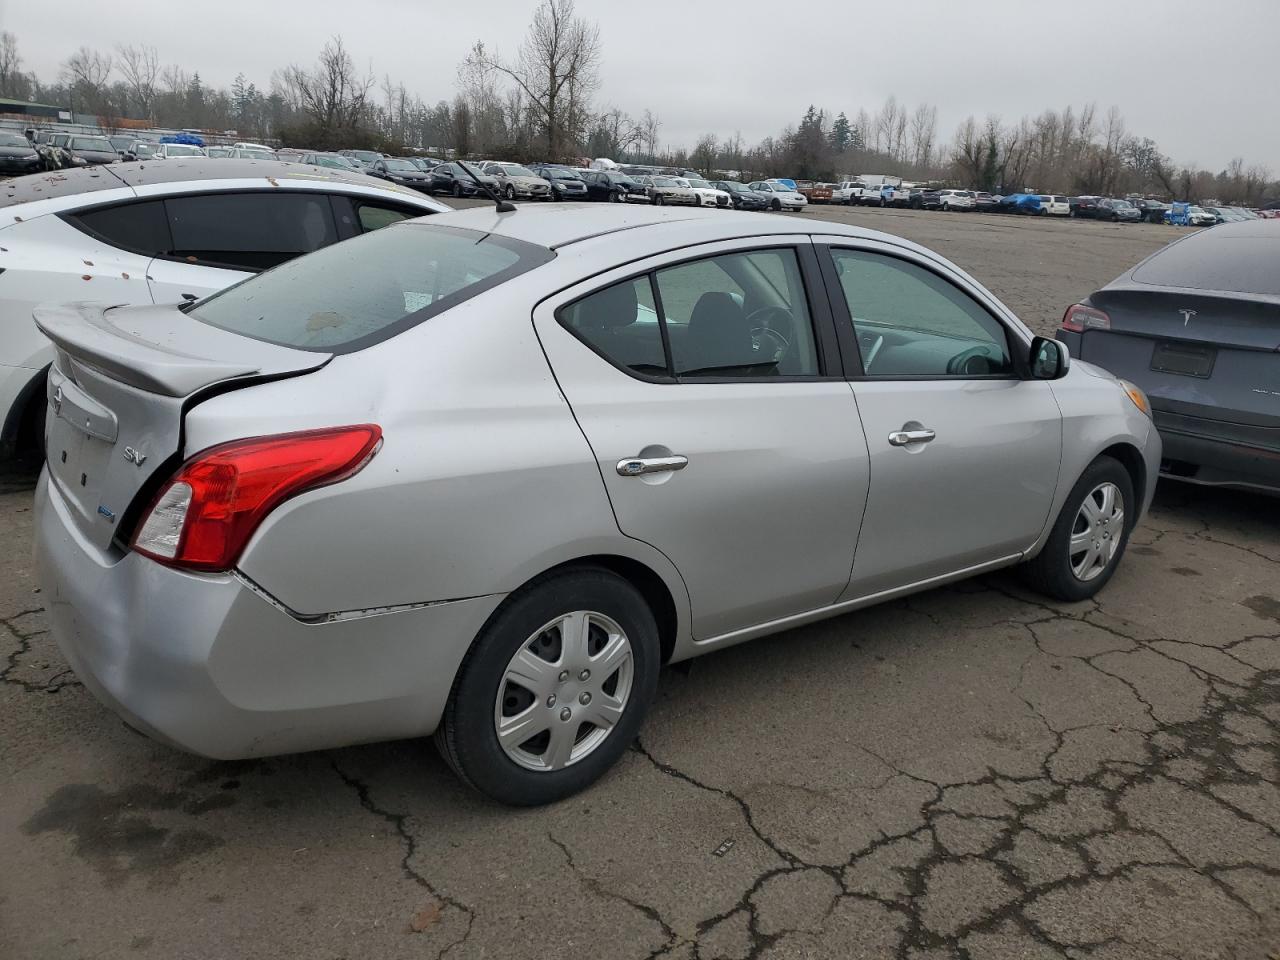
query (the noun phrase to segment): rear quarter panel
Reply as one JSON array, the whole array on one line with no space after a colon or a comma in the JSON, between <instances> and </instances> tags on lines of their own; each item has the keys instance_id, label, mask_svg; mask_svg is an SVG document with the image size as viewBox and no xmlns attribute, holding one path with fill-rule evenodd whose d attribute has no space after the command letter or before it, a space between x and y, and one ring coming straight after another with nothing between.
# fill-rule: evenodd
<instances>
[{"instance_id":1,"label":"rear quarter panel","mask_svg":"<svg viewBox=\"0 0 1280 960\"><path fill-rule=\"evenodd\" d=\"M277 508L254 535L239 564L243 572L288 607L302 613L332 612L507 593L557 564L593 554L621 554L646 564L666 582L675 599L683 633L689 605L675 567L654 549L619 534L593 455L555 381L533 333L530 309L543 290L536 277L543 268L481 295L382 344L337 358L317 373L229 393L201 404L188 415L188 453L234 437L373 421L383 427L384 446L364 470L344 482L307 493Z\"/></svg>"}]
</instances>

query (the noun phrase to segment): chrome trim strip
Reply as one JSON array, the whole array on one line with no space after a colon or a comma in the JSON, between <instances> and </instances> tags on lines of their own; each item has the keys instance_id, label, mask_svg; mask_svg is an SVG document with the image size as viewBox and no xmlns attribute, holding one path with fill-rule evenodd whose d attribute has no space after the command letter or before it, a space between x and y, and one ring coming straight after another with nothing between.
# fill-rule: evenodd
<instances>
[{"instance_id":1,"label":"chrome trim strip","mask_svg":"<svg viewBox=\"0 0 1280 960\"><path fill-rule=\"evenodd\" d=\"M460 602L493 595L457 598L437 601L428 601L316 614L303 614L288 607L240 571L235 569L232 576L250 591L263 599L277 609L298 622L310 625L320 625L399 613Z\"/></svg>"},{"instance_id":2,"label":"chrome trim strip","mask_svg":"<svg viewBox=\"0 0 1280 960\"><path fill-rule=\"evenodd\" d=\"M693 639L694 647L700 649L717 645L730 645L835 616L899 596L975 575L979 573L1010 565L1022 559L1025 553L1017 553L999 559L972 566L900 587L886 590L745 628L702 640Z\"/></svg>"}]
</instances>

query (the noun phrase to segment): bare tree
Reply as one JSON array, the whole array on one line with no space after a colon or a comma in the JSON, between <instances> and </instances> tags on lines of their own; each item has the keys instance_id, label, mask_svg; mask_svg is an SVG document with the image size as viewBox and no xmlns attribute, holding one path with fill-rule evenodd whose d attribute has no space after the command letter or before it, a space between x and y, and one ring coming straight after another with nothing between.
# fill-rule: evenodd
<instances>
[{"instance_id":1,"label":"bare tree","mask_svg":"<svg viewBox=\"0 0 1280 960\"><path fill-rule=\"evenodd\" d=\"M702 136L698 141L694 149L690 155L690 159L694 166L708 178L713 178L717 154L718 142L716 135L708 133Z\"/></svg>"},{"instance_id":2,"label":"bare tree","mask_svg":"<svg viewBox=\"0 0 1280 960\"><path fill-rule=\"evenodd\" d=\"M964 183L978 184L982 179L985 154L985 143L983 135L974 117L970 114L957 129L952 150L952 161L960 178Z\"/></svg>"},{"instance_id":3,"label":"bare tree","mask_svg":"<svg viewBox=\"0 0 1280 960\"><path fill-rule=\"evenodd\" d=\"M572 141L581 134L581 123L586 119L588 103L597 85L600 43L598 26L576 15L573 0L542 0L535 12L523 45L514 61L505 60L489 52L481 41L475 44L463 66L487 72L497 72L512 81L525 93L543 128L549 156L557 160L566 155Z\"/></svg>"},{"instance_id":4,"label":"bare tree","mask_svg":"<svg viewBox=\"0 0 1280 960\"><path fill-rule=\"evenodd\" d=\"M640 141L643 145L650 159L654 160L657 156L659 143L659 131L661 127L661 122L651 110L646 108L640 122L640 127L642 132Z\"/></svg>"},{"instance_id":5,"label":"bare tree","mask_svg":"<svg viewBox=\"0 0 1280 960\"><path fill-rule=\"evenodd\" d=\"M16 37L10 31L0 31L0 96L17 98L20 93L25 94L27 84L23 83L26 79L21 70L22 59L18 51Z\"/></svg>"},{"instance_id":6,"label":"bare tree","mask_svg":"<svg viewBox=\"0 0 1280 960\"><path fill-rule=\"evenodd\" d=\"M283 81L297 107L308 116L318 143L327 144L341 140L359 127L365 118L369 95L375 83L373 76L359 77L340 36L335 36L324 46L315 69L309 70L292 64L283 72Z\"/></svg>"},{"instance_id":7,"label":"bare tree","mask_svg":"<svg viewBox=\"0 0 1280 960\"><path fill-rule=\"evenodd\" d=\"M81 108L96 114L103 113L107 106L107 82L113 67L112 55L82 46L63 63L60 73L63 80L70 89L73 97L79 100ZM76 105L73 99L73 110Z\"/></svg>"},{"instance_id":8,"label":"bare tree","mask_svg":"<svg viewBox=\"0 0 1280 960\"><path fill-rule=\"evenodd\" d=\"M912 115L910 133L912 162L919 167L927 167L931 165L937 137L937 110L935 106L920 104Z\"/></svg>"},{"instance_id":9,"label":"bare tree","mask_svg":"<svg viewBox=\"0 0 1280 960\"><path fill-rule=\"evenodd\" d=\"M155 48L147 46L118 45L116 49L120 71L136 104L144 119L153 124L155 123L154 109L157 92L157 81L160 71L158 54Z\"/></svg>"}]
</instances>

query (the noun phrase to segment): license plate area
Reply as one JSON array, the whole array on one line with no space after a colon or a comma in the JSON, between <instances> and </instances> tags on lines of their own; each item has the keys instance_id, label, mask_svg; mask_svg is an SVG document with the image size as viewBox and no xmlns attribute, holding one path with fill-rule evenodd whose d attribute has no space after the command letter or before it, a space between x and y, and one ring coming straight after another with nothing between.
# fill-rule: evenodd
<instances>
[{"instance_id":1,"label":"license plate area","mask_svg":"<svg viewBox=\"0 0 1280 960\"><path fill-rule=\"evenodd\" d=\"M1156 371L1206 379L1211 377L1217 353L1216 348L1175 342L1159 342L1154 349L1150 368Z\"/></svg>"},{"instance_id":2,"label":"license plate area","mask_svg":"<svg viewBox=\"0 0 1280 960\"><path fill-rule=\"evenodd\" d=\"M96 514L104 477L114 445L85 432L76 425L51 410L48 420L49 427L46 439L46 456L49 470L59 488L68 499L72 500L83 515L90 516Z\"/></svg>"}]
</instances>

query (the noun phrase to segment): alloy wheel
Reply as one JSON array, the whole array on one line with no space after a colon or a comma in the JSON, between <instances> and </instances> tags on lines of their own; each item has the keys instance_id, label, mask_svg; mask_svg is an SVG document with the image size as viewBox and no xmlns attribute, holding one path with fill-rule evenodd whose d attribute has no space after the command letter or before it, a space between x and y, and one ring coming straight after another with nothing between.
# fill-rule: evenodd
<instances>
[{"instance_id":1,"label":"alloy wheel","mask_svg":"<svg viewBox=\"0 0 1280 960\"><path fill-rule=\"evenodd\" d=\"M1123 541L1125 520L1125 505L1122 493L1114 483L1104 482L1095 487L1083 500L1073 524L1068 550L1071 569L1077 579L1087 582L1102 574L1110 564Z\"/></svg>"},{"instance_id":2,"label":"alloy wheel","mask_svg":"<svg viewBox=\"0 0 1280 960\"><path fill-rule=\"evenodd\" d=\"M521 767L538 772L559 770L581 760L599 748L622 717L628 705L634 678L634 660L630 640L617 622L599 612L580 610L566 614L542 626L514 653L500 681L494 705L494 726L497 739L506 756Z\"/></svg>"}]
</instances>

